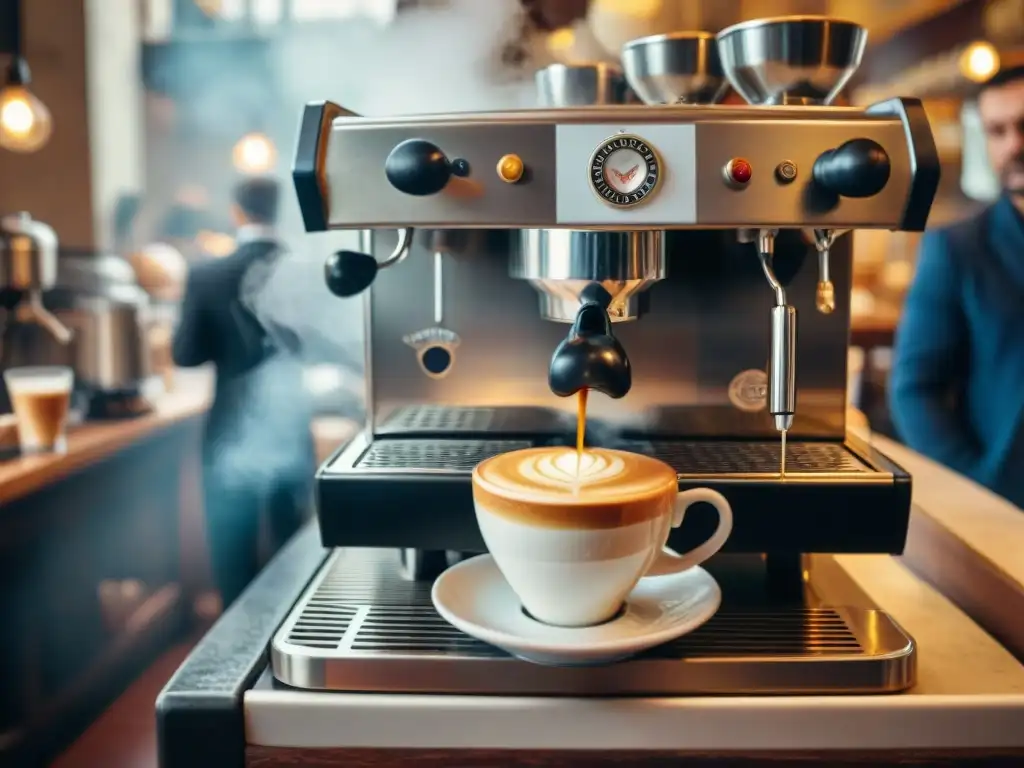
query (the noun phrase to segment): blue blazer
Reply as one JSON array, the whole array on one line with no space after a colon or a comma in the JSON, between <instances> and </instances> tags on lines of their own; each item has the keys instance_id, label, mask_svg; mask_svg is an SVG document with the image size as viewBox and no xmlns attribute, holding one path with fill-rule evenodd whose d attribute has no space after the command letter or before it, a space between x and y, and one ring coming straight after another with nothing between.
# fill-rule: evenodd
<instances>
[{"instance_id":1,"label":"blue blazer","mask_svg":"<svg viewBox=\"0 0 1024 768\"><path fill-rule=\"evenodd\" d=\"M1021 420L1024 409L1024 220L1006 196L978 215L950 227L924 233L914 282L908 294L896 338L889 388L891 414L901 439L910 447L989 488L1024 508L1024 439Z\"/></svg>"}]
</instances>

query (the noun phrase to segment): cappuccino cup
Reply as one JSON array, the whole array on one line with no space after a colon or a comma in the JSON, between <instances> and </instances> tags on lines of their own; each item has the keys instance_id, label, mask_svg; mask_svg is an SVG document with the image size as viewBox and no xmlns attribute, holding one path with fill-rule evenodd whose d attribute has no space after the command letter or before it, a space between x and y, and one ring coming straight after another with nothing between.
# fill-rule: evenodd
<instances>
[{"instance_id":1,"label":"cappuccino cup","mask_svg":"<svg viewBox=\"0 0 1024 768\"><path fill-rule=\"evenodd\" d=\"M652 457L623 451L598 448L585 450L578 458L575 448L545 447L513 451L488 458L475 467L472 477L475 512L482 536L496 564L528 614L540 622L561 627L588 627L609 621L617 615L640 578L682 572L703 562L722 548L732 530L732 510L725 497L706 487L679 492L676 473L670 466ZM700 501L713 505L719 514L718 527L708 540L691 551L677 555L664 549L671 529L681 526L687 507Z\"/></svg>"}]
</instances>

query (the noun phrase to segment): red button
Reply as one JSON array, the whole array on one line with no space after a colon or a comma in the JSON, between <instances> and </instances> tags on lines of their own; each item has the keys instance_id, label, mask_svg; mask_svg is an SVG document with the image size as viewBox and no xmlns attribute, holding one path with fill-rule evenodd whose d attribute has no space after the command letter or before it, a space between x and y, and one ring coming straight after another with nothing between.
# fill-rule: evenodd
<instances>
[{"instance_id":1,"label":"red button","mask_svg":"<svg viewBox=\"0 0 1024 768\"><path fill-rule=\"evenodd\" d=\"M729 161L726 170L727 176L733 183L740 184L745 184L749 182L752 176L752 168L750 164L747 160L740 158L735 158Z\"/></svg>"}]
</instances>

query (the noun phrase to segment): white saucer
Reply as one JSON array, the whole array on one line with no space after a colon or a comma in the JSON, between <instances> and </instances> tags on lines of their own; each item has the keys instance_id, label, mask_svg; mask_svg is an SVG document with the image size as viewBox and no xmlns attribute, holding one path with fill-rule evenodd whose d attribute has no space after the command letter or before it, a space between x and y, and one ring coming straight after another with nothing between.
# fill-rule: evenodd
<instances>
[{"instance_id":1,"label":"white saucer","mask_svg":"<svg viewBox=\"0 0 1024 768\"><path fill-rule=\"evenodd\" d=\"M601 664L621 660L684 635L700 627L715 614L721 604L721 590L713 577L698 566L681 573L642 579L630 595L621 616L601 625L582 628L560 628L538 622L524 613L519 600L488 553L464 561L446 570L435 582L432 589L433 605L443 618L462 632L530 662L556 666L575 666Z\"/></svg>"}]
</instances>

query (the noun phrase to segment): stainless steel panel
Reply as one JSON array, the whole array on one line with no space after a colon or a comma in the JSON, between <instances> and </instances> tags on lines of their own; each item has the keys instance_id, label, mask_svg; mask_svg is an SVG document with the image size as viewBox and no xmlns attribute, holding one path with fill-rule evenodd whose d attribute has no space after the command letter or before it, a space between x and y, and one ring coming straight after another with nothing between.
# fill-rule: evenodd
<instances>
[{"instance_id":1,"label":"stainless steel panel","mask_svg":"<svg viewBox=\"0 0 1024 768\"><path fill-rule=\"evenodd\" d=\"M666 277L641 294L648 307L639 322L616 324L616 331L630 357L634 371L632 391L620 401L594 395L588 406L594 429L616 430L630 425L653 435L778 438L761 388L767 381L773 293L766 283L752 244L738 244L730 231L666 232ZM403 406L454 406L462 408L541 407L574 415L575 403L553 396L546 382L551 353L567 332L565 325L540 319L535 292L527 282L509 277L509 233L494 232L474 238L464 252L443 256L444 289L447 297L443 326L460 337L453 364L443 378L428 377L404 337L434 326L433 301L434 260L430 251L417 244L404 263L379 274L369 293L371 358L367 380L371 413L378 428L390 413ZM792 439L845 437L846 367L851 277L850 237L839 239L832 249L832 273L838 304L834 313L824 316L815 310L817 278L815 255L798 232L786 230L777 237L775 263L800 318L797 346L798 408L791 435ZM388 254L394 243L394 233L378 233L374 239L378 258Z\"/></svg>"},{"instance_id":2,"label":"stainless steel panel","mask_svg":"<svg viewBox=\"0 0 1024 768\"><path fill-rule=\"evenodd\" d=\"M453 628L436 613L430 599L430 582L401 579L397 552L353 549L334 552L275 635L271 645L271 666L277 680L296 687L328 690L582 696L627 695L889 693L904 690L914 684L916 651L913 640L884 613L866 608L834 608L813 603L783 606L747 601L724 605L718 614L696 632L622 663L588 668L542 667L520 661Z\"/></svg>"},{"instance_id":3,"label":"stainless steel panel","mask_svg":"<svg viewBox=\"0 0 1024 768\"><path fill-rule=\"evenodd\" d=\"M697 169L697 221L703 226L793 226L801 221L814 222L813 227L834 229L898 227L909 199L911 174L906 136L901 123L878 124L865 121L852 125L846 122L823 120L812 125L805 123L775 128L749 123L704 123L697 127L696 147ZM823 153L851 139L861 137L861 133L882 145L890 156L891 176L885 188L877 195L867 198L841 198L833 209L823 211L812 210L810 193L814 161ZM744 158L752 165L751 181L738 190L723 182L723 170L732 158ZM781 183L774 171L784 160L796 165L797 177L793 182Z\"/></svg>"},{"instance_id":4,"label":"stainless steel panel","mask_svg":"<svg viewBox=\"0 0 1024 768\"><path fill-rule=\"evenodd\" d=\"M389 119L386 123L366 118L338 117L332 125L325 170L329 197L329 226L336 228L427 226L453 228L502 228L653 229L772 226L776 227L897 228L907 204L911 171L904 125L895 116L868 116L863 110L819 107L766 108L713 106L605 107ZM619 210L600 201L588 184L589 157L602 141L621 129L633 129L645 136L664 158L662 186L645 204ZM805 197L812 165L820 154L854 138L873 138L890 152L893 173L887 187L875 197L843 200L827 211L816 210ZM406 195L391 187L383 172L385 160L394 146L411 137L433 141L450 159L465 158L472 168L469 178L453 178L439 195L420 197ZM731 189L723 179L723 168L732 157L745 157L754 165L754 177L742 192ZM528 172L519 184L504 183L495 171L499 159L508 152L521 156ZM785 159L797 163L798 179L787 186L776 181L772 171ZM696 128L696 150L684 137ZM555 130L565 137L555 151Z\"/></svg>"},{"instance_id":5,"label":"stainless steel panel","mask_svg":"<svg viewBox=\"0 0 1024 768\"><path fill-rule=\"evenodd\" d=\"M364 229L396 225L465 228L480 220L493 227L516 226L523 220L546 224L554 222L556 187L554 126L540 121L506 124L497 122L470 126L457 119L448 124L361 128L338 118L330 135L327 160L329 198L328 220L331 227ZM412 137L435 143L449 159L464 158L472 169L469 178L453 178L440 194L423 197L408 196L391 186L384 173L385 160L396 145ZM528 179L514 185L500 180L495 167L505 154L519 154L528 164Z\"/></svg>"}]
</instances>

